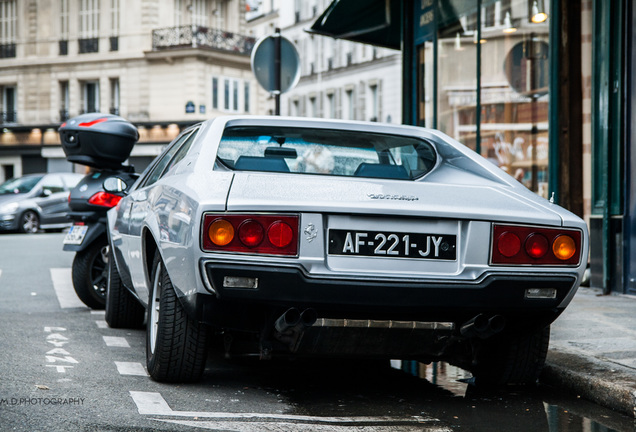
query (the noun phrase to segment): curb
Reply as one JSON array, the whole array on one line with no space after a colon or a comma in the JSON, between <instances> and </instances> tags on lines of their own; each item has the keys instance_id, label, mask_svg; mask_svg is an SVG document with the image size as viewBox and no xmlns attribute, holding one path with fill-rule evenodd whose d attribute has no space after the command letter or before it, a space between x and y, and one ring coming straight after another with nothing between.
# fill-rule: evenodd
<instances>
[{"instance_id":1,"label":"curb","mask_svg":"<svg viewBox=\"0 0 636 432\"><path fill-rule=\"evenodd\" d=\"M624 414L636 419L636 372L625 367L614 363L567 352L557 351L551 348L548 354L545 366L540 377L541 383L564 390L605 407Z\"/></svg>"}]
</instances>

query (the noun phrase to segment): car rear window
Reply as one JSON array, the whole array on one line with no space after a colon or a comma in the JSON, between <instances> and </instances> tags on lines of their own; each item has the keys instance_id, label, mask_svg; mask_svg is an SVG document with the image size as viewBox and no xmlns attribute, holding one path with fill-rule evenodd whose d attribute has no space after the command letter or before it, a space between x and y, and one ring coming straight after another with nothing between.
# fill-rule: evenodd
<instances>
[{"instance_id":1,"label":"car rear window","mask_svg":"<svg viewBox=\"0 0 636 432\"><path fill-rule=\"evenodd\" d=\"M330 175L412 180L422 176L431 170L436 162L436 154L432 145L425 140L407 136L342 130L311 128L249 126L238 126L226 129L219 145L218 158L223 165L233 170Z\"/></svg>"}]
</instances>

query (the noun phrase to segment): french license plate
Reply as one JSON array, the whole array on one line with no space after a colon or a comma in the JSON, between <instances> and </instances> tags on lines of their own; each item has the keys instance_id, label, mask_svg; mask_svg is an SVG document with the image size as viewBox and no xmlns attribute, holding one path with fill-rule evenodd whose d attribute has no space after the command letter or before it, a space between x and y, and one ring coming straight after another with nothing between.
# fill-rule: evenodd
<instances>
[{"instance_id":1,"label":"french license plate","mask_svg":"<svg viewBox=\"0 0 636 432\"><path fill-rule=\"evenodd\" d=\"M80 245L83 241L84 237L85 237L88 230L88 225L73 225L63 240L63 244Z\"/></svg>"},{"instance_id":2,"label":"french license plate","mask_svg":"<svg viewBox=\"0 0 636 432\"><path fill-rule=\"evenodd\" d=\"M456 260L456 236L447 234L420 233L361 231L330 229L328 235L329 240L328 251L329 255L360 256L395 258L411 258L445 260Z\"/></svg>"}]
</instances>

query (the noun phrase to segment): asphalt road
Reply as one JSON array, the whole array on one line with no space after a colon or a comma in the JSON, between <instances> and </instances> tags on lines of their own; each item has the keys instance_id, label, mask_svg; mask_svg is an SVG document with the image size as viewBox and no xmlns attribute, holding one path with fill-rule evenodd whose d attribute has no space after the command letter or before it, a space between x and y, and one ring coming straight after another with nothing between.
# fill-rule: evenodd
<instances>
[{"instance_id":1,"label":"asphalt road","mask_svg":"<svg viewBox=\"0 0 636 432\"><path fill-rule=\"evenodd\" d=\"M210 357L202 382L189 385L171 385L156 383L148 378L145 368L145 330L121 330L107 328L102 311L93 311L82 305L72 291L71 276L72 253L62 251L62 234L12 235L0 235L0 431L168 431L201 430L252 432L263 431L357 431L570 431L633 431L635 426L633 420L584 401L560 396L556 389L514 390L492 394L478 394L462 380L470 375L446 365L409 365L421 378L386 365L357 361L283 362L231 361Z\"/></svg>"}]
</instances>

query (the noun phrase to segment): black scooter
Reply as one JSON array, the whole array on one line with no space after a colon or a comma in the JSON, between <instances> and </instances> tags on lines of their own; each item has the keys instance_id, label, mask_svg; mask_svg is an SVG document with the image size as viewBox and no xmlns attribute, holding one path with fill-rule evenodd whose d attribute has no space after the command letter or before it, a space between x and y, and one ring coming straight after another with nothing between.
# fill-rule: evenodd
<instances>
[{"instance_id":1,"label":"black scooter","mask_svg":"<svg viewBox=\"0 0 636 432\"><path fill-rule=\"evenodd\" d=\"M74 222L63 242L63 250L76 252L72 267L72 277L74 288L80 300L93 309L104 309L106 297L109 251L107 235L107 211L115 206L138 177L132 166L123 165L138 138L138 133L136 127L119 116L96 113L82 115L71 119L60 127L59 131L63 147L68 161L85 165L91 168L91 172L84 177L70 193L69 200L70 211L67 216ZM115 180L121 183L121 192L107 192L104 188L104 182L109 179Z\"/></svg>"}]
</instances>

